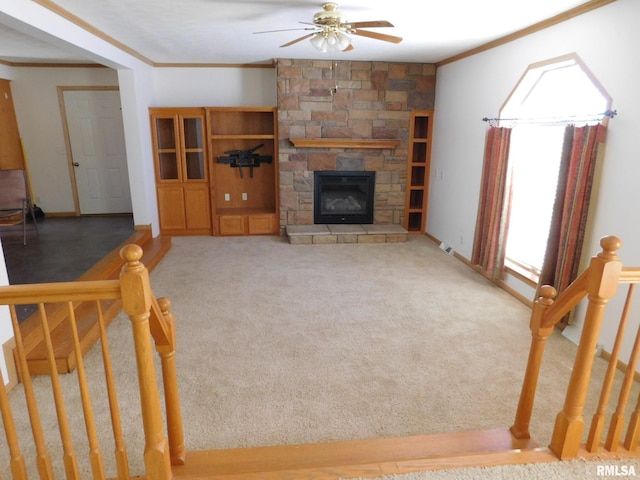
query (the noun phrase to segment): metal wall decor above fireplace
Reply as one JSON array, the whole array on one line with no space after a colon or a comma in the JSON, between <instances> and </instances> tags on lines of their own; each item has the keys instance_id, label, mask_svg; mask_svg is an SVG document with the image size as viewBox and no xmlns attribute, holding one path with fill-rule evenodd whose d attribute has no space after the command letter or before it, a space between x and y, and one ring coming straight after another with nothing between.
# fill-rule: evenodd
<instances>
[{"instance_id":1,"label":"metal wall decor above fireplace","mask_svg":"<svg viewBox=\"0 0 640 480\"><path fill-rule=\"evenodd\" d=\"M314 171L314 224L373 224L374 213L375 171Z\"/></svg>"}]
</instances>

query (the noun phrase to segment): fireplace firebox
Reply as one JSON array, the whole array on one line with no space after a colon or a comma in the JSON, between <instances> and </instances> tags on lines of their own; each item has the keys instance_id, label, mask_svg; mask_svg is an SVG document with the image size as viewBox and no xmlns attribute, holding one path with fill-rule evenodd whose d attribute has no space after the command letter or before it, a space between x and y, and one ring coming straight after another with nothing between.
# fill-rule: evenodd
<instances>
[{"instance_id":1,"label":"fireplace firebox","mask_svg":"<svg viewBox=\"0 0 640 480\"><path fill-rule=\"evenodd\" d=\"M314 176L314 224L373 224L374 213L375 171L315 171Z\"/></svg>"}]
</instances>

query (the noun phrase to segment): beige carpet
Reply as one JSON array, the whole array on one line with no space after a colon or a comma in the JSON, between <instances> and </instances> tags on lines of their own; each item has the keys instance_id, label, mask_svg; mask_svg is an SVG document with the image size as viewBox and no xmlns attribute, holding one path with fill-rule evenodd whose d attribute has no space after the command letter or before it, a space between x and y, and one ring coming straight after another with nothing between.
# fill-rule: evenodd
<instances>
[{"instance_id":1,"label":"beige carpet","mask_svg":"<svg viewBox=\"0 0 640 480\"><path fill-rule=\"evenodd\" d=\"M590 479L597 480L609 480L623 478L637 478L640 473L640 460L624 460L586 461L579 459L564 462L492 467L488 468L475 468L455 469L439 471L419 472L402 475L392 475L382 477L378 480L586 480ZM371 480L363 478L349 480Z\"/></svg>"},{"instance_id":2,"label":"beige carpet","mask_svg":"<svg viewBox=\"0 0 640 480\"><path fill-rule=\"evenodd\" d=\"M150 276L156 295L170 297L177 320L178 349L177 362L187 449L194 450L301 443L508 427L513 421L530 341L529 309L421 236L400 244L291 245L278 237L175 237L172 249ZM109 328L110 345L119 382L118 388L133 473L141 473L142 430L138 414L138 398L128 320L120 316ZM532 425L532 436L543 445L550 439L553 419L561 408L576 346L557 334L549 340ZM74 431L81 440L84 432L74 374L62 377ZM40 376L35 383L44 399L41 403L47 431L54 431L49 378ZM99 384L100 347L96 347L85 357L91 383ZM100 386L91 387L98 419L108 419L108 409ZM113 450L108 427L101 430L105 455ZM50 434L51 449L59 451L59 438ZM87 447L78 439L77 453L84 455ZM20 427L29 432L25 415L20 415ZM12 391L12 403L18 403L20 388ZM602 373L605 363L598 359L596 369ZM33 450L25 440L25 457Z\"/></svg>"}]
</instances>

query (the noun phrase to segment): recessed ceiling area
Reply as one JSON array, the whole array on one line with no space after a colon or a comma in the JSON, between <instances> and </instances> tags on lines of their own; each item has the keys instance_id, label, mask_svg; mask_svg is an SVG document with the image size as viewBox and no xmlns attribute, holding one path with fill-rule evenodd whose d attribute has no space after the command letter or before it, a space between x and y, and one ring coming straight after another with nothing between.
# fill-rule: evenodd
<instances>
[{"instance_id":1,"label":"recessed ceiling area","mask_svg":"<svg viewBox=\"0 0 640 480\"><path fill-rule=\"evenodd\" d=\"M322 10L323 1L311 0L140 0L131 3L117 0L35 0L35 2L64 15L77 23L86 23L106 38L121 43L155 64L241 64L270 63L273 58L327 58L327 54L320 52L306 40L284 47L280 46L306 34L306 28L312 25L314 14ZM400 44L355 35L350 51L331 53L331 59L340 60L385 61L435 63L547 20L581 6L603 2L579 0L484 0L459 0L433 1L397 0L393 2L377 0L347 0L336 7L349 22L389 21L393 28L367 28L373 32L402 37ZM73 62L86 61L82 54L44 40L35 32L9 25L0 14L0 60L11 63L22 62ZM264 34L254 33L270 30L283 30Z\"/></svg>"}]
</instances>

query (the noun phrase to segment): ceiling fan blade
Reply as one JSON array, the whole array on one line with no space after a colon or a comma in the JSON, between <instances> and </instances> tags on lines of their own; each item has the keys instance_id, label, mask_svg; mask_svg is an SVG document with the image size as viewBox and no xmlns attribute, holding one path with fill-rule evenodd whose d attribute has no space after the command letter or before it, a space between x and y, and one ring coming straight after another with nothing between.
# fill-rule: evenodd
<instances>
[{"instance_id":1,"label":"ceiling fan blade","mask_svg":"<svg viewBox=\"0 0 640 480\"><path fill-rule=\"evenodd\" d=\"M375 28L390 27L394 27L394 25L387 21L384 21L371 21L347 23L351 28Z\"/></svg>"},{"instance_id":2,"label":"ceiling fan blade","mask_svg":"<svg viewBox=\"0 0 640 480\"><path fill-rule=\"evenodd\" d=\"M294 28L290 29L282 29L276 30L264 31L252 32L255 34L272 33L290 31L296 31L313 30L317 30L314 28Z\"/></svg>"},{"instance_id":3,"label":"ceiling fan blade","mask_svg":"<svg viewBox=\"0 0 640 480\"><path fill-rule=\"evenodd\" d=\"M399 43L403 40L402 37L393 36L365 30L356 29L351 32L352 34L389 42L394 43Z\"/></svg>"},{"instance_id":4,"label":"ceiling fan blade","mask_svg":"<svg viewBox=\"0 0 640 480\"><path fill-rule=\"evenodd\" d=\"M282 45L279 47L286 47L292 45L308 38L312 37L315 33L312 33L305 35L289 42Z\"/></svg>"},{"instance_id":5,"label":"ceiling fan blade","mask_svg":"<svg viewBox=\"0 0 640 480\"><path fill-rule=\"evenodd\" d=\"M353 44L349 44L346 48L341 51L343 52L347 52L352 50L356 47L353 46Z\"/></svg>"}]
</instances>

